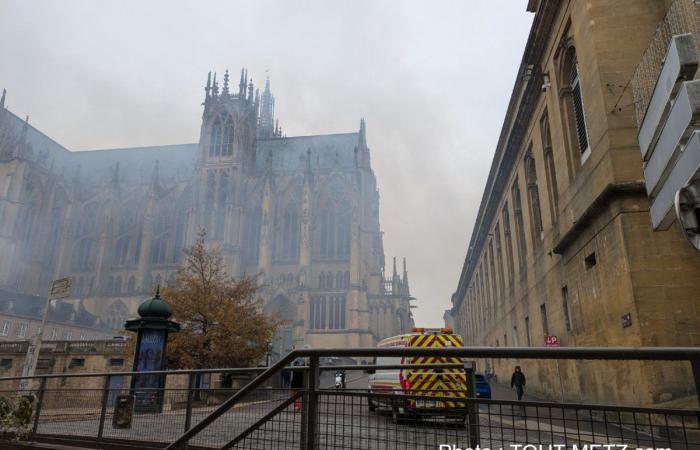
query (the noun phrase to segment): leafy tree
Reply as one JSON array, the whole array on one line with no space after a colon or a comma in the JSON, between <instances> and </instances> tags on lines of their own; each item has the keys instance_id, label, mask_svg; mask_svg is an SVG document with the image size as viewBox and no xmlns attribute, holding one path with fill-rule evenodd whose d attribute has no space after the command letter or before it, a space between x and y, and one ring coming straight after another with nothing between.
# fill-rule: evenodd
<instances>
[{"instance_id":1,"label":"leafy tree","mask_svg":"<svg viewBox=\"0 0 700 450\"><path fill-rule=\"evenodd\" d=\"M163 296L173 307L173 319L181 324L182 330L169 336L168 353L177 367L190 369L228 367L244 367L258 364L264 358L280 322L277 318L263 313L262 300L256 295L259 287L255 278L247 277L235 279L226 274L220 248L208 249L205 244L205 232L201 231L197 240L192 247L185 249L186 258L177 275L176 286L164 289Z\"/></svg>"}]
</instances>

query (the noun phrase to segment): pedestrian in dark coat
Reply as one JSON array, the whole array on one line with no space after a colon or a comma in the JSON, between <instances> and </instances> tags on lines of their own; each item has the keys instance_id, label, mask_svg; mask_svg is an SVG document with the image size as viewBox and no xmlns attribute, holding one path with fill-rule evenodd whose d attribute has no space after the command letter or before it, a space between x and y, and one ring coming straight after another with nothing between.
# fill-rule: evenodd
<instances>
[{"instance_id":1,"label":"pedestrian in dark coat","mask_svg":"<svg viewBox=\"0 0 700 450\"><path fill-rule=\"evenodd\" d=\"M303 366L303 361L295 360L293 364L292 374L291 376L290 385L291 395L294 395L304 389L304 369L295 367ZM302 397L299 397L294 403L294 411L300 411L302 407Z\"/></svg>"},{"instance_id":2,"label":"pedestrian in dark coat","mask_svg":"<svg viewBox=\"0 0 700 450\"><path fill-rule=\"evenodd\" d=\"M524 374L521 370L520 366L516 366L511 378L511 388L515 388L517 393L518 400L521 401L524 391L524 387L526 383L526 378Z\"/></svg>"}]
</instances>

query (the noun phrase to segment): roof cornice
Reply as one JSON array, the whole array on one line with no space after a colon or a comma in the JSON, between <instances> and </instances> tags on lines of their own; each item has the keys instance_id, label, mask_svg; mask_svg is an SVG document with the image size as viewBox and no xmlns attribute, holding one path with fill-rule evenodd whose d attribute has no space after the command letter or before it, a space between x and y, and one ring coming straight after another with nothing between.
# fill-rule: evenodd
<instances>
[{"instance_id":1,"label":"roof cornice","mask_svg":"<svg viewBox=\"0 0 700 450\"><path fill-rule=\"evenodd\" d=\"M534 18L513 89L480 205L456 292L456 302L452 309L456 312L460 307L488 233L510 173L514 165L524 137L530 122L532 113L542 92L539 76L533 75L526 81L522 75L529 64L533 66L538 73L553 28L553 24L562 2L558 0L543 0L539 2L539 8Z\"/></svg>"}]
</instances>

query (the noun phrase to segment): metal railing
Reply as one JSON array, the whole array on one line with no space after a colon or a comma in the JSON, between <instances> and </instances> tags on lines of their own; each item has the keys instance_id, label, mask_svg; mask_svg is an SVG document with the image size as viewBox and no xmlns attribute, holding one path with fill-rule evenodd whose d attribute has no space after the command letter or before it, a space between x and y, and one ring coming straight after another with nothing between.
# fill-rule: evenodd
<instances>
[{"instance_id":1,"label":"metal railing","mask_svg":"<svg viewBox=\"0 0 700 450\"><path fill-rule=\"evenodd\" d=\"M35 409L31 426L35 440L72 444L80 443L105 448L127 442L139 448L195 449L202 448L289 449L445 449L474 447L505 448L510 444L556 444L560 445L621 444L647 448L700 449L700 410L552 402L477 397L470 360L478 358L633 361L671 361L690 362L696 385L700 382L700 348L387 348L379 349L319 349L295 350L270 368L223 369L147 372L166 377L165 389L131 389L131 378L145 373L126 372L105 374L56 374L34 377ZM386 390L368 389L367 371L375 371L375 376L414 369L444 377L465 374L466 383L441 387L425 385L405 391L398 385ZM333 356L360 358L403 358L401 364L321 366L319 362ZM128 427L120 426L116 405L117 395L136 396ZM0 396L15 395L19 377L0 378ZM140 396L160 398L157 410L139 410ZM348 386L335 390L333 371L347 371ZM301 373L304 385L289 381Z\"/></svg>"}]
</instances>

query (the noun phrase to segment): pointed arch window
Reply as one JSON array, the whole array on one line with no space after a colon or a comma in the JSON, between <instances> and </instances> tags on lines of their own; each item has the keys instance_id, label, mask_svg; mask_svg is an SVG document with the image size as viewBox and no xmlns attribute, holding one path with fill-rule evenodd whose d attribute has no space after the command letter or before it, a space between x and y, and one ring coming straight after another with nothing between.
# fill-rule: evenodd
<instances>
[{"instance_id":1,"label":"pointed arch window","mask_svg":"<svg viewBox=\"0 0 700 450\"><path fill-rule=\"evenodd\" d=\"M245 257L248 264L255 264L258 262L259 254L261 219L261 214L260 210L253 210L251 214L245 219L244 236L243 244Z\"/></svg>"},{"instance_id":2,"label":"pointed arch window","mask_svg":"<svg viewBox=\"0 0 700 450\"><path fill-rule=\"evenodd\" d=\"M351 241L350 230L351 224L350 207L346 205L326 205L321 211L319 220L320 224L319 243L319 253L322 258L334 258L338 259L350 257L350 251Z\"/></svg>"},{"instance_id":3,"label":"pointed arch window","mask_svg":"<svg viewBox=\"0 0 700 450\"><path fill-rule=\"evenodd\" d=\"M227 171L222 171L219 177L218 203L216 210L216 222L213 235L218 239L222 239L224 236L225 221L226 215L229 186L229 175Z\"/></svg>"},{"instance_id":4,"label":"pointed arch window","mask_svg":"<svg viewBox=\"0 0 700 450\"><path fill-rule=\"evenodd\" d=\"M286 209L281 218L281 228L277 236L277 240L276 245L278 258L284 260L297 260L299 253L299 244L300 226L298 209L298 205L292 204Z\"/></svg>"},{"instance_id":5,"label":"pointed arch window","mask_svg":"<svg viewBox=\"0 0 700 450\"><path fill-rule=\"evenodd\" d=\"M233 152L234 134L234 125L232 117L228 116L224 124L222 148L222 156L231 156Z\"/></svg>"},{"instance_id":6,"label":"pointed arch window","mask_svg":"<svg viewBox=\"0 0 700 450\"><path fill-rule=\"evenodd\" d=\"M228 115L216 117L212 125L209 144L209 157L228 156L233 154L234 131L234 123L232 117Z\"/></svg>"}]
</instances>

